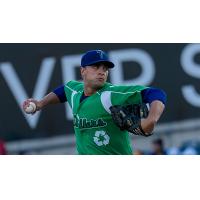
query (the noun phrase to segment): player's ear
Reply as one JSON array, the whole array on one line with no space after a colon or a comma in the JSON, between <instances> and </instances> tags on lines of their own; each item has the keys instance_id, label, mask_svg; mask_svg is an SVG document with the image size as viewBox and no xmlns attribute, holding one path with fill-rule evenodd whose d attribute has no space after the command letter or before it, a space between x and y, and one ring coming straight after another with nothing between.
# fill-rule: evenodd
<instances>
[{"instance_id":1,"label":"player's ear","mask_svg":"<svg viewBox=\"0 0 200 200\"><path fill-rule=\"evenodd\" d=\"M85 70L85 69L86 68L82 67L81 66L80 71L82 78L83 78Z\"/></svg>"}]
</instances>

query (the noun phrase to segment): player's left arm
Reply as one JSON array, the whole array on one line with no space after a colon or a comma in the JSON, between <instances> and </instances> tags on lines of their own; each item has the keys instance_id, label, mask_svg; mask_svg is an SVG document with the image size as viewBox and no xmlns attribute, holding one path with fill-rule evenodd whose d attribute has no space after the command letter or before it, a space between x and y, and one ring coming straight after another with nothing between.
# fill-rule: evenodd
<instances>
[{"instance_id":1,"label":"player's left arm","mask_svg":"<svg viewBox=\"0 0 200 200\"><path fill-rule=\"evenodd\" d=\"M166 100L166 93L162 90L155 88L150 88L146 89L141 92L143 101L145 103L149 103L150 107L148 116L146 119L142 119L141 122L141 126L144 132L150 134L154 130L155 126L160 118L165 108Z\"/></svg>"}]
</instances>

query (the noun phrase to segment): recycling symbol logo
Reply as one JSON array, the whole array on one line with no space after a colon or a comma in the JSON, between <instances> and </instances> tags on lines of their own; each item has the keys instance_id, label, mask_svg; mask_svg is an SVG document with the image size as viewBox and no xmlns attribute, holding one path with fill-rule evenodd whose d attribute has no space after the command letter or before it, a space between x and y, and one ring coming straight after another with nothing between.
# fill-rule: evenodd
<instances>
[{"instance_id":1,"label":"recycling symbol logo","mask_svg":"<svg viewBox=\"0 0 200 200\"><path fill-rule=\"evenodd\" d=\"M101 146L109 144L110 138L105 132L106 131L96 131L95 133L95 137L93 137L95 143L99 146Z\"/></svg>"}]
</instances>

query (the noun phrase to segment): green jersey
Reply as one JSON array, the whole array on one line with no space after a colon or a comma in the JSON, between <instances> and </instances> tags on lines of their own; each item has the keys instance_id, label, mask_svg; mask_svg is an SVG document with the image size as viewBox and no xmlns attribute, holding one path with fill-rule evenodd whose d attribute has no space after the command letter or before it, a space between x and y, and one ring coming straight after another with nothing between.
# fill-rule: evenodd
<instances>
[{"instance_id":1,"label":"green jersey","mask_svg":"<svg viewBox=\"0 0 200 200\"><path fill-rule=\"evenodd\" d=\"M70 81L64 87L67 100L69 104L72 109L74 120L74 126L76 141L77 150L79 154L90 155L92 154L95 155L115 154L130 155L132 154L131 141L130 143L129 133L126 131L121 131L113 122L109 108L113 105L123 105L137 103L142 103L141 91L147 87L141 86L116 86L109 83L105 83L103 87L99 91L80 102L81 97L83 94L84 86L82 82Z\"/></svg>"}]
</instances>

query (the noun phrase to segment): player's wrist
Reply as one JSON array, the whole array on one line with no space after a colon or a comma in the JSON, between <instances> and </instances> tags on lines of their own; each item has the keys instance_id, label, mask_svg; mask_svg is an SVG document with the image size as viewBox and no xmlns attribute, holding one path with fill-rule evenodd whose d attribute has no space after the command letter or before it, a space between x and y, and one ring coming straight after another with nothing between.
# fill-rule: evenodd
<instances>
[{"instance_id":1,"label":"player's wrist","mask_svg":"<svg viewBox=\"0 0 200 200\"><path fill-rule=\"evenodd\" d=\"M38 111L44 108L46 104L45 103L42 99L41 101L38 101L36 105L37 107L36 111L37 110Z\"/></svg>"},{"instance_id":2,"label":"player's wrist","mask_svg":"<svg viewBox=\"0 0 200 200\"><path fill-rule=\"evenodd\" d=\"M143 119L141 120L141 124L142 130L146 133L152 133L154 128L156 124L156 121L152 119L146 118L147 119Z\"/></svg>"}]
</instances>

